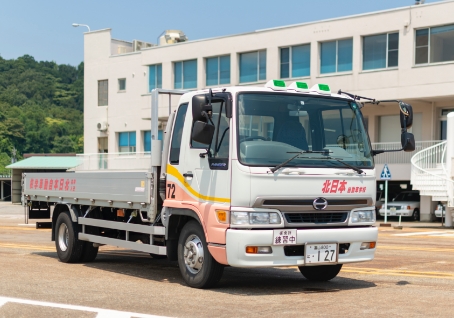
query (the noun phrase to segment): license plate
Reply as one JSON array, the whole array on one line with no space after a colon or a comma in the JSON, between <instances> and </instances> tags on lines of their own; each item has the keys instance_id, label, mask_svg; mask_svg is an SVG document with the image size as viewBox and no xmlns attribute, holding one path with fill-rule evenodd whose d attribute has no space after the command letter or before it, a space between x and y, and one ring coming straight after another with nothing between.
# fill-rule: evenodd
<instances>
[{"instance_id":1,"label":"license plate","mask_svg":"<svg viewBox=\"0 0 454 318\"><path fill-rule=\"evenodd\" d=\"M391 207L390 210L392 212L396 212L396 208L395 207Z\"/></svg>"},{"instance_id":2,"label":"license plate","mask_svg":"<svg viewBox=\"0 0 454 318\"><path fill-rule=\"evenodd\" d=\"M337 263L338 257L338 243L328 243L326 244L306 244L305 251L305 263L308 264L333 263Z\"/></svg>"},{"instance_id":3,"label":"license plate","mask_svg":"<svg viewBox=\"0 0 454 318\"><path fill-rule=\"evenodd\" d=\"M273 245L296 245L297 239L297 230L295 229L281 229L279 230L273 230Z\"/></svg>"}]
</instances>

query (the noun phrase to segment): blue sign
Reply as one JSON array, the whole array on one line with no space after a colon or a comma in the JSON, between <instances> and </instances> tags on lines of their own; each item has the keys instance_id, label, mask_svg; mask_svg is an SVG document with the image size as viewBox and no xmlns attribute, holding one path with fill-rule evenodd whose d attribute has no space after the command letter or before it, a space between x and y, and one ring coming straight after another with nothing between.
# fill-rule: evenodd
<instances>
[{"instance_id":1,"label":"blue sign","mask_svg":"<svg viewBox=\"0 0 454 318\"><path fill-rule=\"evenodd\" d=\"M389 180L393 177L391 177L391 173L389 169L387 164L385 164L382 171L380 175L380 179L383 180Z\"/></svg>"}]
</instances>

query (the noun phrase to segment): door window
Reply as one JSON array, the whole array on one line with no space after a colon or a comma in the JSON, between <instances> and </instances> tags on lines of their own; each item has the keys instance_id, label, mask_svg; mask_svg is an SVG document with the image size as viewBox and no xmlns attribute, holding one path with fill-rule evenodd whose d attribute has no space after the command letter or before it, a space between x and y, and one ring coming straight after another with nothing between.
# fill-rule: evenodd
<instances>
[{"instance_id":1,"label":"door window","mask_svg":"<svg viewBox=\"0 0 454 318\"><path fill-rule=\"evenodd\" d=\"M179 164L181 144L183 130L185 118L188 106L188 104L182 104L179 108L177 114L173 130L171 146L170 151L169 160L171 164L175 165Z\"/></svg>"}]
</instances>

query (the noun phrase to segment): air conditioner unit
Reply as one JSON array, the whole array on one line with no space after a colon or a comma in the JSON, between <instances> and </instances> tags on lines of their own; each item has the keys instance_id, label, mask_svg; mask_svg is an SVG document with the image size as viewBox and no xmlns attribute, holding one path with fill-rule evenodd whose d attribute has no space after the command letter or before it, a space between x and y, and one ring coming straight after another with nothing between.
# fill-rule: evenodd
<instances>
[{"instance_id":1,"label":"air conditioner unit","mask_svg":"<svg viewBox=\"0 0 454 318\"><path fill-rule=\"evenodd\" d=\"M153 47L154 45L154 44L142 41L137 40L133 40L133 51L136 52L141 50L145 48Z\"/></svg>"},{"instance_id":2,"label":"air conditioner unit","mask_svg":"<svg viewBox=\"0 0 454 318\"><path fill-rule=\"evenodd\" d=\"M98 122L97 125L97 130L100 131L106 131L108 126L108 125L106 121L100 121L102 122Z\"/></svg>"}]
</instances>

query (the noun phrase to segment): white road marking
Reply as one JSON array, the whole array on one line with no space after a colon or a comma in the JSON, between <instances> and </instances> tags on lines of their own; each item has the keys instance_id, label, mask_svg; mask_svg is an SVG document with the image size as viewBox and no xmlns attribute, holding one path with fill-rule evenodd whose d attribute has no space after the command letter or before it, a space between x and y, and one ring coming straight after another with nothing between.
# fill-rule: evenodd
<instances>
[{"instance_id":1,"label":"white road marking","mask_svg":"<svg viewBox=\"0 0 454 318\"><path fill-rule=\"evenodd\" d=\"M454 232L448 231L433 231L431 232L416 232L397 234L393 234L393 236L421 236L425 235L434 236L454 236Z\"/></svg>"},{"instance_id":2,"label":"white road marking","mask_svg":"<svg viewBox=\"0 0 454 318\"><path fill-rule=\"evenodd\" d=\"M15 303L30 305L49 307L56 308L64 309L81 311L97 313L97 318L103 318L107 317L112 318L112 317L119 318L128 318L132 317L145 318L167 318L169 317L129 312L111 310L99 308L81 306L55 303L38 301L6 297L0 297L0 308L5 304L10 302Z\"/></svg>"}]
</instances>

